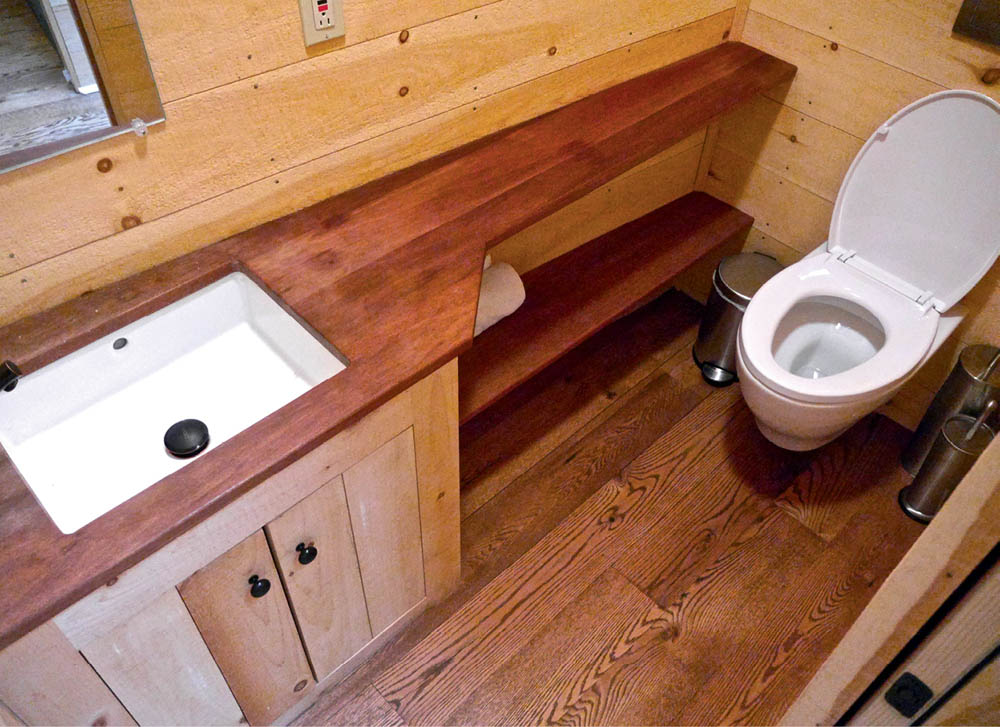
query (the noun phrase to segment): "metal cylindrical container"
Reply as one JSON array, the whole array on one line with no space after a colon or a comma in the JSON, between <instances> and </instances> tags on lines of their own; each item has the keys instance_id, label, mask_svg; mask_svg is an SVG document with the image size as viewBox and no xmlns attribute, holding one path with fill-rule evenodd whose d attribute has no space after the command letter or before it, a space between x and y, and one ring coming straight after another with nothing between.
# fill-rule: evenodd
<instances>
[{"instance_id":1,"label":"metal cylindrical container","mask_svg":"<svg viewBox=\"0 0 1000 727\"><path fill-rule=\"evenodd\" d=\"M969 470L996 434L992 429L984 425L978 426L971 438L967 439L970 431L976 424L976 418L966 415L958 415L947 420L941 429L913 482L899 492L899 503L907 515L921 522L929 522L938 511L959 482Z\"/></svg>"},{"instance_id":2,"label":"metal cylindrical container","mask_svg":"<svg viewBox=\"0 0 1000 727\"><path fill-rule=\"evenodd\" d=\"M933 445L944 422L957 414L978 415L988 401L1000 399L1000 366L989 372L990 365L1000 349L990 345L978 344L964 348L953 370L936 395L901 457L903 467L913 476L917 473Z\"/></svg>"},{"instance_id":3,"label":"metal cylindrical container","mask_svg":"<svg viewBox=\"0 0 1000 727\"><path fill-rule=\"evenodd\" d=\"M723 258L713 275L713 287L700 326L693 353L696 364L701 368L704 379L714 386L724 386L736 382L736 359L737 335L744 311L751 298L763 284L781 270L782 266L774 258L760 253L743 253Z\"/></svg>"}]
</instances>

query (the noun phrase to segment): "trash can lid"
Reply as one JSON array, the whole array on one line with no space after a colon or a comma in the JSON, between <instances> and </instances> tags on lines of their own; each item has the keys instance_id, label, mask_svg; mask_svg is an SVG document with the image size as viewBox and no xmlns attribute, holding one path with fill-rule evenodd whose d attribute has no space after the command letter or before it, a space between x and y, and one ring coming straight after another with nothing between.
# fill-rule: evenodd
<instances>
[{"instance_id":1,"label":"trash can lid","mask_svg":"<svg viewBox=\"0 0 1000 727\"><path fill-rule=\"evenodd\" d=\"M716 282L722 294L738 303L745 305L767 280L783 269L783 266L770 256L756 253L743 253L723 258L716 272Z\"/></svg>"}]
</instances>

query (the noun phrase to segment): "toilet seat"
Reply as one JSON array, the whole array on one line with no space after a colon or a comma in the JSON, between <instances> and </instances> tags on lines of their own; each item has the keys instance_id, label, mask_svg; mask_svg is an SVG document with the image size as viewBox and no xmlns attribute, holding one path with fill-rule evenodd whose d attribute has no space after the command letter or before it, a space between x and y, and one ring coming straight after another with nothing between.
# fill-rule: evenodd
<instances>
[{"instance_id":1,"label":"toilet seat","mask_svg":"<svg viewBox=\"0 0 1000 727\"><path fill-rule=\"evenodd\" d=\"M812 403L843 403L855 400L873 398L897 385L915 369L929 350L938 327L939 314L931 307L919 305L902 294L843 263L830 253L821 253L807 258L787 268L770 280L755 294L745 312L739 334L739 346L744 365L765 385L794 400ZM879 322L885 333L885 342L871 358L843 372L815 379L796 376L776 361L773 346L777 329L792 307L805 299L820 296L845 300L864 308Z\"/></svg>"},{"instance_id":2,"label":"toilet seat","mask_svg":"<svg viewBox=\"0 0 1000 727\"><path fill-rule=\"evenodd\" d=\"M838 192L825 249L789 267L765 283L748 304L739 333L739 352L746 370L776 392L803 403L838 403L871 399L898 386L921 364L934 342L940 315L950 309L985 275L1000 254L1000 205L996 205L996 191L1000 186L1000 104L983 94L960 89L934 93L905 107L880 126L855 157ZM872 314L884 329L885 341L872 357L839 373L815 379L795 375L777 362L773 348L778 327L793 306L804 299L819 296L849 301Z\"/></svg>"}]
</instances>

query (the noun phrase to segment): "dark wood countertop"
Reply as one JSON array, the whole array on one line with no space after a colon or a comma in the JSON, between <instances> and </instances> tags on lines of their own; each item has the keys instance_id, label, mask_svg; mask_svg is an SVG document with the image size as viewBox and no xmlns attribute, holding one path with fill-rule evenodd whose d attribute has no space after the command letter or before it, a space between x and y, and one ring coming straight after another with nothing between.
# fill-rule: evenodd
<instances>
[{"instance_id":1,"label":"dark wood countertop","mask_svg":"<svg viewBox=\"0 0 1000 727\"><path fill-rule=\"evenodd\" d=\"M745 45L728 43L492 136L0 329L0 357L16 361L26 374L231 272L241 269L264 284L351 360L347 369L70 536L61 534L37 503L7 457L0 453L0 568L5 577L0 594L0 648L6 646L156 550L452 358L471 343L484 250L578 198L677 141L759 91L790 79L795 67Z\"/></svg>"}]
</instances>

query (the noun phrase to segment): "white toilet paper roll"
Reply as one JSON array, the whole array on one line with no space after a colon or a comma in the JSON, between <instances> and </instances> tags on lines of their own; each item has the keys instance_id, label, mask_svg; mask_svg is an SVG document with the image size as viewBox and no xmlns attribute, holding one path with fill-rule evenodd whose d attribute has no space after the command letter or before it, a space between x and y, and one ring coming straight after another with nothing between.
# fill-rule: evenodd
<instances>
[{"instance_id":1,"label":"white toilet paper roll","mask_svg":"<svg viewBox=\"0 0 1000 727\"><path fill-rule=\"evenodd\" d=\"M522 305L526 296L522 280L510 264L500 262L491 265L485 269L483 273L474 335L478 335L483 331L509 315Z\"/></svg>"}]
</instances>

